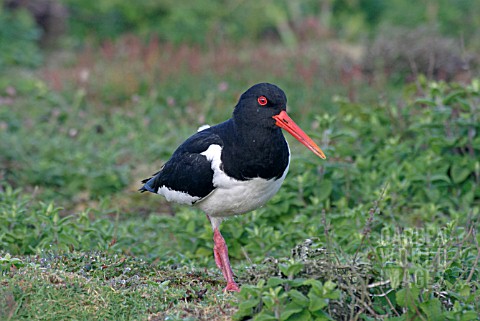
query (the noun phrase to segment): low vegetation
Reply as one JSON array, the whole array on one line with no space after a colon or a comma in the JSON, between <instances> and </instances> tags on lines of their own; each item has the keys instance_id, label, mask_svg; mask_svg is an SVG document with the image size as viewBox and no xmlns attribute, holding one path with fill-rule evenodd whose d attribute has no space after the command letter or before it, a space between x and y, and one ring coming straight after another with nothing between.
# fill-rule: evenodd
<instances>
[{"instance_id":1,"label":"low vegetation","mask_svg":"<svg viewBox=\"0 0 480 321\"><path fill-rule=\"evenodd\" d=\"M478 320L480 313L480 159L480 83L472 63L466 70L440 78L435 65L419 44L418 57L403 46L399 56L383 54L383 49L406 40L399 30L396 38L374 37L371 52L326 34L304 34L300 24L292 26L293 43L286 34L253 43L222 41L218 43L182 43L159 36L120 35L110 30L102 30L102 36L74 53L71 47L46 54L34 45L27 56L0 52L0 66L6 66L0 77L0 320L251 320ZM233 267L242 292L223 293L224 281L214 262L212 232L205 215L192 208L169 204L160 197L138 193L139 181L159 169L179 144L204 123L214 124L229 118L239 94L254 82L272 81L284 89L289 100L289 113L324 150L328 159L321 162L291 140L292 164L283 188L265 207L224 222L221 229L229 247ZM11 45L18 48L39 38L30 16L16 20L22 35ZM359 21L346 5L338 10L350 18L335 17L330 24ZM130 12L127 4L115 13L107 3L100 14L110 18ZM127 19L141 30L148 29L149 17L140 22L135 14ZM438 48L453 42L435 32ZM447 56L456 61L464 53L453 49ZM86 15L93 1L74 9ZM76 20L77 36L86 35L80 20ZM346 26L338 31L348 37L356 28ZM0 11L0 25L6 25L7 11ZM260 30L277 25L267 18ZM373 32L380 25L372 22L368 29ZM382 9L384 20L393 9ZM415 60L419 68L409 70ZM423 36L424 29L414 31Z\"/></svg>"}]
</instances>

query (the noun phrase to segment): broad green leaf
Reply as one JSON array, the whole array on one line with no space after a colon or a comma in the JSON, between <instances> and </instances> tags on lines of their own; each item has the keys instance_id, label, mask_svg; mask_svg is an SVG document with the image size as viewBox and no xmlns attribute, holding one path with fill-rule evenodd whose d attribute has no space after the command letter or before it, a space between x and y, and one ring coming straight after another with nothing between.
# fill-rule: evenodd
<instances>
[{"instance_id":1,"label":"broad green leaf","mask_svg":"<svg viewBox=\"0 0 480 321\"><path fill-rule=\"evenodd\" d=\"M436 298L434 298L427 301L420 303L420 307L423 312L427 315L429 321L430 320L440 321L446 319L442 315L441 302Z\"/></svg>"},{"instance_id":2,"label":"broad green leaf","mask_svg":"<svg viewBox=\"0 0 480 321\"><path fill-rule=\"evenodd\" d=\"M329 314L322 310L319 310L312 313L313 319L315 321L328 321L335 320L331 318Z\"/></svg>"},{"instance_id":3,"label":"broad green leaf","mask_svg":"<svg viewBox=\"0 0 480 321\"><path fill-rule=\"evenodd\" d=\"M280 264L279 267L280 271L285 275L289 277L292 277L296 275L303 269L304 265L301 263L287 263L285 264Z\"/></svg>"},{"instance_id":4,"label":"broad green leaf","mask_svg":"<svg viewBox=\"0 0 480 321\"><path fill-rule=\"evenodd\" d=\"M437 181L443 181L447 183L451 183L451 181L449 177L447 175L443 174L435 174L431 176L430 179L432 182Z\"/></svg>"},{"instance_id":5,"label":"broad green leaf","mask_svg":"<svg viewBox=\"0 0 480 321\"><path fill-rule=\"evenodd\" d=\"M391 283L392 290L393 289L397 289L400 285L403 278L403 269L400 267L388 267L383 271L385 271Z\"/></svg>"},{"instance_id":6,"label":"broad green leaf","mask_svg":"<svg viewBox=\"0 0 480 321\"><path fill-rule=\"evenodd\" d=\"M288 280L287 283L293 288L297 288L302 285L304 284L305 279L299 278L295 278L291 280Z\"/></svg>"},{"instance_id":7,"label":"broad green leaf","mask_svg":"<svg viewBox=\"0 0 480 321\"><path fill-rule=\"evenodd\" d=\"M323 286L321 282L315 279L308 279L303 282L304 285L309 285L313 288L311 289L316 289L314 290L319 292L318 293L319 295L320 293L321 295Z\"/></svg>"},{"instance_id":8,"label":"broad green leaf","mask_svg":"<svg viewBox=\"0 0 480 321\"><path fill-rule=\"evenodd\" d=\"M467 284L463 284L458 291L459 294L464 297L468 297L472 291L471 286L470 286Z\"/></svg>"},{"instance_id":9,"label":"broad green leaf","mask_svg":"<svg viewBox=\"0 0 480 321\"><path fill-rule=\"evenodd\" d=\"M260 299L254 298L247 300L240 303L239 306L239 310L243 311L247 311L252 309L252 308L256 306L260 303L259 300Z\"/></svg>"},{"instance_id":10,"label":"broad green leaf","mask_svg":"<svg viewBox=\"0 0 480 321\"><path fill-rule=\"evenodd\" d=\"M262 297L263 302L266 308L271 308L273 305L274 307L275 301L271 296L266 295Z\"/></svg>"},{"instance_id":11,"label":"broad green leaf","mask_svg":"<svg viewBox=\"0 0 480 321\"><path fill-rule=\"evenodd\" d=\"M294 289L293 289L289 291L288 290L288 295L291 297L292 301L302 306L308 306L309 302L309 298L300 292Z\"/></svg>"},{"instance_id":12,"label":"broad green leaf","mask_svg":"<svg viewBox=\"0 0 480 321\"><path fill-rule=\"evenodd\" d=\"M261 312L252 319L255 321L278 321L278 319L272 314L265 312Z\"/></svg>"},{"instance_id":13,"label":"broad green leaf","mask_svg":"<svg viewBox=\"0 0 480 321\"><path fill-rule=\"evenodd\" d=\"M282 284L286 282L286 280L278 277L270 277L267 282L267 286L270 287L274 287Z\"/></svg>"},{"instance_id":14,"label":"broad green leaf","mask_svg":"<svg viewBox=\"0 0 480 321\"><path fill-rule=\"evenodd\" d=\"M322 181L321 182L316 191L316 196L319 201L322 201L328 198L330 195L332 191L333 187L331 180L326 179Z\"/></svg>"},{"instance_id":15,"label":"broad green leaf","mask_svg":"<svg viewBox=\"0 0 480 321\"><path fill-rule=\"evenodd\" d=\"M327 280L324 284L323 286L325 291L325 292L329 292L333 291L336 287L337 285L333 282L331 280Z\"/></svg>"},{"instance_id":16,"label":"broad green leaf","mask_svg":"<svg viewBox=\"0 0 480 321\"><path fill-rule=\"evenodd\" d=\"M286 320L288 321L308 321L312 320L312 317L308 310L305 309L300 312L292 315Z\"/></svg>"},{"instance_id":17,"label":"broad green leaf","mask_svg":"<svg viewBox=\"0 0 480 321\"><path fill-rule=\"evenodd\" d=\"M468 321L479 320L480 316L480 313L473 311L466 311L462 313L460 320L463 321Z\"/></svg>"},{"instance_id":18,"label":"broad green leaf","mask_svg":"<svg viewBox=\"0 0 480 321\"><path fill-rule=\"evenodd\" d=\"M463 90L457 90L453 92L448 95L443 99L443 103L444 105L448 105L455 101L457 97L460 97L465 95L465 90L461 89Z\"/></svg>"},{"instance_id":19,"label":"broad green leaf","mask_svg":"<svg viewBox=\"0 0 480 321\"><path fill-rule=\"evenodd\" d=\"M420 291L418 288L412 287L410 288L406 288L399 290L396 294L396 298L397 302L400 306L405 307L410 309L414 309L418 300L418 298Z\"/></svg>"},{"instance_id":20,"label":"broad green leaf","mask_svg":"<svg viewBox=\"0 0 480 321\"><path fill-rule=\"evenodd\" d=\"M308 296L310 300L309 306L309 310L313 312L324 308L328 305L328 299L321 297L312 292L312 290L311 290L308 295Z\"/></svg>"},{"instance_id":21,"label":"broad green leaf","mask_svg":"<svg viewBox=\"0 0 480 321\"><path fill-rule=\"evenodd\" d=\"M452 164L450 172L452 177L453 182L457 184L462 182L469 176L472 171L464 165L455 163L453 164Z\"/></svg>"},{"instance_id":22,"label":"broad green leaf","mask_svg":"<svg viewBox=\"0 0 480 321\"><path fill-rule=\"evenodd\" d=\"M284 321L287 320L291 320L291 318L290 318L292 315L306 310L304 307L294 302L289 302L282 311L280 316L280 320Z\"/></svg>"},{"instance_id":23,"label":"broad green leaf","mask_svg":"<svg viewBox=\"0 0 480 321\"><path fill-rule=\"evenodd\" d=\"M212 251L213 250L203 247L199 247L195 252L195 254L199 257L207 257L211 255Z\"/></svg>"}]
</instances>

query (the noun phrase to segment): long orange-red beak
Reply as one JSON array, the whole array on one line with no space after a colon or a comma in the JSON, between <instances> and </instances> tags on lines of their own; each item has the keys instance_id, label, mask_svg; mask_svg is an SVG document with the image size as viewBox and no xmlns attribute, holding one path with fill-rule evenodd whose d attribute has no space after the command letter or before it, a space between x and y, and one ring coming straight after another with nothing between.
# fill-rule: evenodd
<instances>
[{"instance_id":1,"label":"long orange-red beak","mask_svg":"<svg viewBox=\"0 0 480 321\"><path fill-rule=\"evenodd\" d=\"M294 137L314 153L322 159L327 159L324 153L310 137L291 119L285 111L281 111L280 114L273 116L276 121L276 125L286 130Z\"/></svg>"}]
</instances>

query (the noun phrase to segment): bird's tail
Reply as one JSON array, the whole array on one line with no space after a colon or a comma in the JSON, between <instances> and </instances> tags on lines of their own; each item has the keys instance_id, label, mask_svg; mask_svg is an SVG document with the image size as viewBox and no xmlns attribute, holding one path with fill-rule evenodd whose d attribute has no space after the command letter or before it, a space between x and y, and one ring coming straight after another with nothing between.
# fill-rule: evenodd
<instances>
[{"instance_id":1,"label":"bird's tail","mask_svg":"<svg viewBox=\"0 0 480 321\"><path fill-rule=\"evenodd\" d=\"M155 192L151 186L150 187L149 182L154 178L152 177L153 178L148 178L141 181L144 184L138 191L142 193L147 191L150 192L155 193Z\"/></svg>"}]
</instances>

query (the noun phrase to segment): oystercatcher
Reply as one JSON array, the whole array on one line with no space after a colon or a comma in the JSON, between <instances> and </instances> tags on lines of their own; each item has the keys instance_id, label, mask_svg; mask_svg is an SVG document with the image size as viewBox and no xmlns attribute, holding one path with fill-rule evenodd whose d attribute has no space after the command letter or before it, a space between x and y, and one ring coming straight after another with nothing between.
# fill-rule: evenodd
<instances>
[{"instance_id":1,"label":"oystercatcher","mask_svg":"<svg viewBox=\"0 0 480 321\"><path fill-rule=\"evenodd\" d=\"M291 152L280 128L285 129L320 158L326 158L322 151L295 123L286 113L287 98L284 92L277 86L267 83L261 83L253 86L243 93L234 109L232 118L215 126L202 129L182 143L160 170L151 177L142 181L145 185L139 190L163 195L169 201L196 206L205 212L213 228L214 252L215 261L227 282L226 291L239 291L239 286L235 283L229 260L227 246L219 230L220 223L227 217L248 212L264 205L279 189L288 171Z\"/></svg>"}]
</instances>

